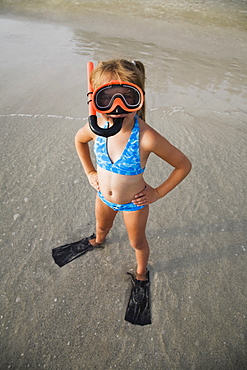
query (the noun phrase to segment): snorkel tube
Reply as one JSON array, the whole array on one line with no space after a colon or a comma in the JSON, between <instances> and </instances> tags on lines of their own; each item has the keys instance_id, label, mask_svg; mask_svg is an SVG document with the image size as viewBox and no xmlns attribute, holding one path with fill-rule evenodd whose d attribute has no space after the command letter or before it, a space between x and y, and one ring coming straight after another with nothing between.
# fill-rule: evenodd
<instances>
[{"instance_id":1,"label":"snorkel tube","mask_svg":"<svg viewBox=\"0 0 247 370\"><path fill-rule=\"evenodd\" d=\"M88 62L87 65L88 90L88 92L87 97L88 95L89 116L88 120L89 122L89 126L93 133L94 133L99 136L108 137L112 136L116 134L121 130L124 117L113 118L113 125L109 128L105 129L98 126L96 112L92 105L92 101L91 97L93 93L93 88L90 82L90 75L93 69L94 69L94 65L93 62Z\"/></svg>"}]
</instances>

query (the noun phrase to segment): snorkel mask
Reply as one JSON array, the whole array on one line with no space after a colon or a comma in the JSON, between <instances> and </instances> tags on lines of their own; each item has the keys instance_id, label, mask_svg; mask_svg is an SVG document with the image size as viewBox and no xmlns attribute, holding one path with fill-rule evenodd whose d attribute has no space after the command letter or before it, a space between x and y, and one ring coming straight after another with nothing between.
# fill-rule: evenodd
<instances>
[{"instance_id":1,"label":"snorkel mask","mask_svg":"<svg viewBox=\"0 0 247 370\"><path fill-rule=\"evenodd\" d=\"M113 118L113 125L109 128L105 129L98 126L96 112L114 115L126 114L137 111L142 107L144 100L144 96L140 87L132 83L123 81L115 80L100 86L93 91L90 81L90 75L94 67L93 62L88 62L87 66L88 78L88 89L89 91L87 95L89 99L88 103L89 107L89 125L91 130L97 135L107 137L113 136L121 130L124 117L119 117Z\"/></svg>"}]
</instances>

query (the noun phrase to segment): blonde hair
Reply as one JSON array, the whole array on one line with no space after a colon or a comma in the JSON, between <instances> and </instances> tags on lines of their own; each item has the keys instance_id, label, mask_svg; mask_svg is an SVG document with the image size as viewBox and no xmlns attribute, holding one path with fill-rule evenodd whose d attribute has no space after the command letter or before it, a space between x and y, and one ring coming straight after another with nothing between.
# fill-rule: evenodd
<instances>
[{"instance_id":1,"label":"blonde hair","mask_svg":"<svg viewBox=\"0 0 247 370\"><path fill-rule=\"evenodd\" d=\"M135 61L131 62L123 59L118 60L102 61L98 63L97 67L93 70L90 76L90 81L94 89L100 86L102 83L103 76L108 75L110 76L111 80L116 80L130 82L135 84L141 88L144 94L145 88L145 69L143 64L139 61ZM145 121L145 99L142 108L138 112L139 116Z\"/></svg>"}]
</instances>

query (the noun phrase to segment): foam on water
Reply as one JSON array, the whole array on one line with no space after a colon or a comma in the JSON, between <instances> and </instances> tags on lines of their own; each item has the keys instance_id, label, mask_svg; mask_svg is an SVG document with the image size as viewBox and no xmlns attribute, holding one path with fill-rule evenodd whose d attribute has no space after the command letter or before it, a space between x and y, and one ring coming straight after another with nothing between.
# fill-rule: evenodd
<instances>
[{"instance_id":1,"label":"foam on water","mask_svg":"<svg viewBox=\"0 0 247 370\"><path fill-rule=\"evenodd\" d=\"M50 114L47 115L43 114L34 114L16 113L12 113L8 114L4 114L6 115L0 114L0 117L6 117L4 118L13 117L24 117L41 118L52 118L61 119L72 120L85 121L88 119L86 118L76 117L62 116Z\"/></svg>"}]
</instances>

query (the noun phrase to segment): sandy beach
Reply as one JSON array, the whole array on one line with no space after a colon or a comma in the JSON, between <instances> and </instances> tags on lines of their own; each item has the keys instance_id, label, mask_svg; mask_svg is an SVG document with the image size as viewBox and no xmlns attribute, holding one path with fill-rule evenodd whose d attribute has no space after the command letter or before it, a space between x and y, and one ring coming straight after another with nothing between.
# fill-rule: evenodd
<instances>
[{"instance_id":1,"label":"sandy beach","mask_svg":"<svg viewBox=\"0 0 247 370\"><path fill-rule=\"evenodd\" d=\"M241 1L176 1L168 3L160 1L43 1L2 1L0 7L0 62L1 182L1 245L0 316L1 320L0 369L82 369L243 370L247 368L247 308L246 274L247 226L246 218L247 138L247 5ZM118 57L142 61L146 67L147 122L187 155L193 164L193 170L185 181L163 199L151 205L147 233L151 251L149 267L151 277L152 325L141 327L127 323L124 318L131 286L127 272L135 268L135 257L119 214L102 250L90 252L62 268L55 265L51 255L51 248L91 235L94 230L94 210L95 192L90 186L82 169L74 147L74 137L79 128L87 122L86 85L86 63ZM157 186L169 175L171 168L156 157L151 155L144 178L151 186Z\"/></svg>"}]
</instances>

